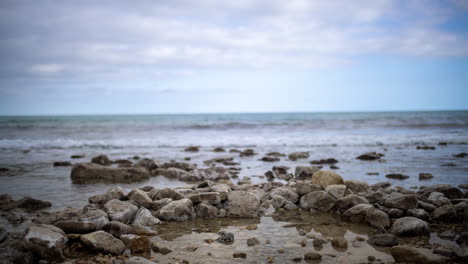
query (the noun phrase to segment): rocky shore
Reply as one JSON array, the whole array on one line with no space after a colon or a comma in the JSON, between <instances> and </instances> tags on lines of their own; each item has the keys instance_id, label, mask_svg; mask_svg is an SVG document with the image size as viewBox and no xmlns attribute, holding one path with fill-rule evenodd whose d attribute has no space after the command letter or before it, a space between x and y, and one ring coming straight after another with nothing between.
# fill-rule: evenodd
<instances>
[{"instance_id":1,"label":"rocky shore","mask_svg":"<svg viewBox=\"0 0 468 264\"><path fill-rule=\"evenodd\" d=\"M247 176L235 183L238 168L231 157L222 157L206 161L207 168L199 168L194 164L183 162L171 162L160 164L150 159L121 160L111 161L105 154L92 159L91 163L80 163L73 165L70 176L74 183L106 182L113 183L144 180L150 177L170 177L188 183L185 187L160 189L156 186L143 186L126 193L117 185L100 194L89 197L87 205L82 208L69 208L55 212L46 211L52 203L29 197L14 201L8 193L0 196L1 227L0 232L0 263L215 263L283 263L287 262L334 263L344 260L362 262L359 258L350 260L348 255L364 256L367 263L468 263L468 192L449 185L438 185L423 187L415 190L392 186L388 181L372 185L359 181L347 180L336 172L324 169L320 165L334 166L338 161L332 158L313 161L310 166L299 166L290 174L287 167L275 166L265 174L265 182L253 184ZM295 240L294 245L278 244L273 240L281 237L282 228L278 229L277 235L268 229L275 226L269 219L293 224L294 232L285 234ZM187 236L195 232L189 245L170 236L181 232ZM383 155L378 153L366 153L356 158L367 161L379 160ZM272 153L260 159L266 163L286 155L279 153ZM308 152L296 152L287 156L292 160L308 158ZM389 173L388 178L405 180L405 175ZM243 150L238 155L255 155L254 150ZM71 166L59 161L55 166ZM196 146L185 151L197 152ZM203 256L194 254L203 251Z\"/></svg>"}]
</instances>

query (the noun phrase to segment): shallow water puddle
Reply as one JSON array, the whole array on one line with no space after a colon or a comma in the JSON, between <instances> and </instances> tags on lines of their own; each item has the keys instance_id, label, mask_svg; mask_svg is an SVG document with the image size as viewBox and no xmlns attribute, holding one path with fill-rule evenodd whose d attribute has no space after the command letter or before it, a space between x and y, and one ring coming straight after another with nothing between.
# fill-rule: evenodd
<instances>
[{"instance_id":1,"label":"shallow water puddle","mask_svg":"<svg viewBox=\"0 0 468 264\"><path fill-rule=\"evenodd\" d=\"M166 263L176 260L187 260L191 263L268 263L292 263L294 258L302 257L304 263L303 255L310 252L316 252L322 255L322 261L316 261L310 263L357 263L368 262L368 256L374 256L378 261L373 263L393 263L393 259L387 252L379 251L365 242L373 229L363 225L344 223L332 215L326 214L312 214L308 212L281 212L273 217L264 217L256 219L215 219L209 220L199 219L186 223L168 223L158 227L159 235L151 239L160 247L165 247L173 251L165 256L154 252L153 255L160 263ZM345 237L349 243L347 249L333 247L330 242L324 244L322 248L317 248L312 245L313 240L305 236L310 230L320 233L325 237L334 237L338 236ZM217 240L219 231L234 233L235 240L233 244L227 245L218 242L206 243L205 239ZM254 246L247 246L247 239L256 237L260 243ZM246 253L246 259L238 258L233 258L233 254L238 252ZM300 241L306 241L306 246L302 246ZM257 228L252 230L256 224ZM281 249L282 253L277 251Z\"/></svg>"}]
</instances>

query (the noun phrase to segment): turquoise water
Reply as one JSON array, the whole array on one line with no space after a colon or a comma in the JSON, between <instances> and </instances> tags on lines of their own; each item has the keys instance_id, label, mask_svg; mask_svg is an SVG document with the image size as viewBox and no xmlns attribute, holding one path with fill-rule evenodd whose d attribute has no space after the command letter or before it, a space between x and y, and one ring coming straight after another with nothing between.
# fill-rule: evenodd
<instances>
[{"instance_id":1,"label":"turquoise water","mask_svg":"<svg viewBox=\"0 0 468 264\"><path fill-rule=\"evenodd\" d=\"M449 183L456 185L468 182L468 167L466 159L452 157L455 153L468 152L468 111L450 111L446 112L390 112L368 113L286 113L230 114L158 115L93 116L51 116L0 117L0 166L11 170L0 175L0 191L22 195L42 196L61 205L74 204L108 187L104 185L73 185L69 178L70 168L54 168L51 163L59 161L84 162L99 154L108 154L111 159L126 158L136 155L152 158L161 162L188 157L201 168L203 161L224 154L215 153L211 150L216 147L243 149L254 148L260 155L248 158L234 157L241 165L240 177L249 176L255 181L263 181L256 176L262 175L274 165L287 165L293 171L295 166L309 164L310 160L334 157L339 160L337 171L347 179L363 180L372 183L389 180L383 176L388 173L402 173L410 175L410 179L400 182L395 180L390 182L408 187L439 183ZM290 161L283 158L280 162L270 163L258 161L264 153L278 151L286 154L297 151L307 151L311 154L309 160ZM365 162L354 159L359 155L371 151L385 153L384 162ZM149 184L164 186L185 185L182 183L156 177L145 183L122 186L128 188ZM420 183L417 175L421 172L434 173L434 179ZM191 145L201 146L201 151L197 153L187 153L182 150ZM436 150L416 150L417 145L435 145ZM69 159L72 154L86 154L82 161ZM366 172L379 172L380 176L368 176ZM442 167L447 163L455 163L455 167ZM446 146L439 146L438 142L448 142Z\"/></svg>"}]
</instances>

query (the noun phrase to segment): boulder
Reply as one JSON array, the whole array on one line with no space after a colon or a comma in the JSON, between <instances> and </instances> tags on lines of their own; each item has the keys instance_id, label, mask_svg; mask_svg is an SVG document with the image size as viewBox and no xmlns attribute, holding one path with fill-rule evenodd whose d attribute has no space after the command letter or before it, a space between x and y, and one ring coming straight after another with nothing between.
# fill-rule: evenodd
<instances>
[{"instance_id":1,"label":"boulder","mask_svg":"<svg viewBox=\"0 0 468 264\"><path fill-rule=\"evenodd\" d=\"M449 205L446 205L439 207L432 212L432 218L435 220L453 220L454 217L456 217L456 212L454 206L451 204L447 204Z\"/></svg>"},{"instance_id":2,"label":"boulder","mask_svg":"<svg viewBox=\"0 0 468 264\"><path fill-rule=\"evenodd\" d=\"M393 224L390 231L392 234L400 236L414 236L423 235L429 233L429 228L428 223L420 219L413 217L402 217L404 218L397 219Z\"/></svg>"},{"instance_id":3,"label":"boulder","mask_svg":"<svg viewBox=\"0 0 468 264\"><path fill-rule=\"evenodd\" d=\"M447 184L438 184L440 185L435 185L428 187L423 188L419 191L418 192L419 195L424 198L428 198L430 194L434 192L438 192L443 193L446 198L451 199L457 199L462 198L463 194L464 193L457 188Z\"/></svg>"},{"instance_id":4,"label":"boulder","mask_svg":"<svg viewBox=\"0 0 468 264\"><path fill-rule=\"evenodd\" d=\"M217 217L218 213L218 209L209 203L207 202L203 202L199 204L195 207L195 209L196 215L201 218L213 218Z\"/></svg>"},{"instance_id":5,"label":"boulder","mask_svg":"<svg viewBox=\"0 0 468 264\"><path fill-rule=\"evenodd\" d=\"M361 204L369 204L369 201L363 197L353 194L352 194L340 198L336 200L336 202L334 206L338 211L343 212L356 205Z\"/></svg>"},{"instance_id":6,"label":"boulder","mask_svg":"<svg viewBox=\"0 0 468 264\"><path fill-rule=\"evenodd\" d=\"M296 193L298 193L300 195L304 195L314 191L318 191L323 189L319 186L308 182L300 181L296 181L296 182L294 186Z\"/></svg>"},{"instance_id":7,"label":"boulder","mask_svg":"<svg viewBox=\"0 0 468 264\"><path fill-rule=\"evenodd\" d=\"M299 159L305 159L309 158L309 153L307 152L295 152L290 154L289 153L288 158L291 160L295 161Z\"/></svg>"},{"instance_id":8,"label":"boulder","mask_svg":"<svg viewBox=\"0 0 468 264\"><path fill-rule=\"evenodd\" d=\"M175 190L168 188L164 188L166 189L156 190L152 190L149 195L153 200L158 200L162 199L169 198L175 201L175 200L179 200L187 198L188 197Z\"/></svg>"},{"instance_id":9,"label":"boulder","mask_svg":"<svg viewBox=\"0 0 468 264\"><path fill-rule=\"evenodd\" d=\"M162 220L171 221L186 221L191 219L195 217L195 213L193 207L192 201L190 199L184 198L184 199L173 201L163 207L159 210L159 216Z\"/></svg>"},{"instance_id":10,"label":"boulder","mask_svg":"<svg viewBox=\"0 0 468 264\"><path fill-rule=\"evenodd\" d=\"M297 180L309 180L311 179L313 174L318 171L320 170L320 168L316 166L297 166L295 169L295 173L294 175Z\"/></svg>"},{"instance_id":11,"label":"boulder","mask_svg":"<svg viewBox=\"0 0 468 264\"><path fill-rule=\"evenodd\" d=\"M392 209L388 210L388 216L391 218L400 218L404 215L404 211L400 209L394 208L390 208Z\"/></svg>"},{"instance_id":12,"label":"boulder","mask_svg":"<svg viewBox=\"0 0 468 264\"><path fill-rule=\"evenodd\" d=\"M117 167L119 168L104 166L92 163L79 163L74 165L71 171L71 178L74 183L85 183L98 181L121 182L125 182L138 181L145 180L150 178L149 172L145 169L141 167Z\"/></svg>"},{"instance_id":13,"label":"boulder","mask_svg":"<svg viewBox=\"0 0 468 264\"><path fill-rule=\"evenodd\" d=\"M373 209L368 210L365 217L365 222L372 226L377 227L381 227L386 228L390 226L390 220L387 214L384 212L380 210L372 208Z\"/></svg>"},{"instance_id":14,"label":"boulder","mask_svg":"<svg viewBox=\"0 0 468 264\"><path fill-rule=\"evenodd\" d=\"M85 234L90 233L96 231L96 224L94 223L89 222L71 221L60 221L54 224L54 225L62 230L67 234Z\"/></svg>"},{"instance_id":15,"label":"boulder","mask_svg":"<svg viewBox=\"0 0 468 264\"><path fill-rule=\"evenodd\" d=\"M347 189L351 190L353 193L357 193L368 192L370 188L368 184L365 182L352 180L349 180L344 182L345 186L346 184Z\"/></svg>"},{"instance_id":16,"label":"boulder","mask_svg":"<svg viewBox=\"0 0 468 264\"><path fill-rule=\"evenodd\" d=\"M258 196L250 192L244 191L233 191L228 194L228 217L252 218L258 216L260 204L260 200Z\"/></svg>"},{"instance_id":17,"label":"boulder","mask_svg":"<svg viewBox=\"0 0 468 264\"><path fill-rule=\"evenodd\" d=\"M104 206L105 211L107 212L110 220L114 221L118 221L123 223L126 224L130 223L135 215L138 209L139 208L131 203L114 199L106 203Z\"/></svg>"},{"instance_id":18,"label":"boulder","mask_svg":"<svg viewBox=\"0 0 468 264\"><path fill-rule=\"evenodd\" d=\"M396 208L404 210L413 209L418 207L418 200L416 196L417 195L408 194L399 196L393 197L391 197L385 200L385 204L387 207Z\"/></svg>"},{"instance_id":19,"label":"boulder","mask_svg":"<svg viewBox=\"0 0 468 264\"><path fill-rule=\"evenodd\" d=\"M344 196L345 194L346 189L346 185L340 184L334 184L332 185L328 185L325 189L327 192L335 198L338 199Z\"/></svg>"},{"instance_id":20,"label":"boulder","mask_svg":"<svg viewBox=\"0 0 468 264\"><path fill-rule=\"evenodd\" d=\"M305 209L312 209L310 208L316 209L322 211L329 211L334 206L336 199L325 191L316 191L305 195L300 198L300 205L299 203L300 208Z\"/></svg>"},{"instance_id":21,"label":"boulder","mask_svg":"<svg viewBox=\"0 0 468 264\"><path fill-rule=\"evenodd\" d=\"M151 209L155 211L157 211L174 200L170 199L171 198L164 198L153 202L152 207Z\"/></svg>"},{"instance_id":22,"label":"boulder","mask_svg":"<svg viewBox=\"0 0 468 264\"><path fill-rule=\"evenodd\" d=\"M406 211L407 216L410 216L418 218L425 221L429 219L429 214L423 209L410 209Z\"/></svg>"},{"instance_id":23,"label":"boulder","mask_svg":"<svg viewBox=\"0 0 468 264\"><path fill-rule=\"evenodd\" d=\"M276 209L282 208L286 201L286 200L283 196L277 195L273 195L271 200L270 201L272 206Z\"/></svg>"},{"instance_id":24,"label":"boulder","mask_svg":"<svg viewBox=\"0 0 468 264\"><path fill-rule=\"evenodd\" d=\"M121 200L125 195L123 191L120 187L112 187L106 191L106 193L93 196L88 199L90 204L104 204L113 199Z\"/></svg>"},{"instance_id":25,"label":"boulder","mask_svg":"<svg viewBox=\"0 0 468 264\"><path fill-rule=\"evenodd\" d=\"M105 166L108 166L112 164L111 160L105 155L98 155L100 156L93 157L91 161L93 163Z\"/></svg>"},{"instance_id":26,"label":"boulder","mask_svg":"<svg viewBox=\"0 0 468 264\"><path fill-rule=\"evenodd\" d=\"M402 174L387 174L386 177L390 179L404 180L409 178L409 176Z\"/></svg>"},{"instance_id":27,"label":"boulder","mask_svg":"<svg viewBox=\"0 0 468 264\"><path fill-rule=\"evenodd\" d=\"M25 248L33 252L38 255L41 259L45 259L51 261L57 261L59 262L64 260L63 249L68 241L66 234L60 229L54 226L48 225L33 225L26 230L23 239Z\"/></svg>"},{"instance_id":28,"label":"boulder","mask_svg":"<svg viewBox=\"0 0 468 264\"><path fill-rule=\"evenodd\" d=\"M370 209L373 209L373 206L368 204L359 204L350 208L343 213L343 217L349 221L353 222L354 223L364 223L366 219L367 213Z\"/></svg>"},{"instance_id":29,"label":"boulder","mask_svg":"<svg viewBox=\"0 0 468 264\"><path fill-rule=\"evenodd\" d=\"M17 201L12 201L11 203L7 203L1 206L0 205L0 210L8 211L16 208L20 208L32 211L34 210L38 210L46 208L51 207L52 204L49 202L36 199L26 196Z\"/></svg>"},{"instance_id":30,"label":"boulder","mask_svg":"<svg viewBox=\"0 0 468 264\"><path fill-rule=\"evenodd\" d=\"M392 234L378 234L374 235L367 240L368 243L375 246L387 247L391 247L395 246L399 244L399 242L396 236Z\"/></svg>"},{"instance_id":31,"label":"boulder","mask_svg":"<svg viewBox=\"0 0 468 264\"><path fill-rule=\"evenodd\" d=\"M206 202L212 204L220 204L222 200L220 193L216 192L200 192L190 196L190 201L191 199L193 203L197 203Z\"/></svg>"},{"instance_id":32,"label":"boulder","mask_svg":"<svg viewBox=\"0 0 468 264\"><path fill-rule=\"evenodd\" d=\"M143 228L150 228L155 226L159 224L160 220L152 215L150 211L148 209L141 207L143 208L139 208L135 215L131 224L136 227Z\"/></svg>"},{"instance_id":33,"label":"boulder","mask_svg":"<svg viewBox=\"0 0 468 264\"><path fill-rule=\"evenodd\" d=\"M275 188L270 194L271 196L278 195L283 197L288 201L295 203L298 201L299 196L292 188L288 187L277 187L279 188Z\"/></svg>"},{"instance_id":34,"label":"boulder","mask_svg":"<svg viewBox=\"0 0 468 264\"><path fill-rule=\"evenodd\" d=\"M369 161L374 160L378 160L383 156L385 155L375 152L370 152L363 154L357 157L356 159Z\"/></svg>"},{"instance_id":35,"label":"boulder","mask_svg":"<svg viewBox=\"0 0 468 264\"><path fill-rule=\"evenodd\" d=\"M130 234L134 234L136 233L134 229L128 225L124 224L120 222L115 221L111 221L107 223L102 227L102 230L116 237L119 237L123 235Z\"/></svg>"},{"instance_id":36,"label":"boulder","mask_svg":"<svg viewBox=\"0 0 468 264\"><path fill-rule=\"evenodd\" d=\"M96 230L100 230L105 224L109 222L108 214L105 212L99 209L94 209L92 210L88 210L84 212L79 216L78 220L82 222L94 223L96 227Z\"/></svg>"},{"instance_id":37,"label":"boulder","mask_svg":"<svg viewBox=\"0 0 468 264\"><path fill-rule=\"evenodd\" d=\"M391 254L395 261L396 262L402 262L406 263L409 262L417 264L440 264L445 263L449 260L447 258L433 253L429 249L423 248L417 248L406 246L396 246L391 248Z\"/></svg>"},{"instance_id":38,"label":"boulder","mask_svg":"<svg viewBox=\"0 0 468 264\"><path fill-rule=\"evenodd\" d=\"M133 189L127 196L128 199L136 203L137 204L146 208L151 208L153 201L148 195L147 193L139 189Z\"/></svg>"},{"instance_id":39,"label":"boulder","mask_svg":"<svg viewBox=\"0 0 468 264\"><path fill-rule=\"evenodd\" d=\"M97 231L92 233L81 236L81 241L87 246L93 250L105 253L111 253L109 254L119 255L123 254L125 250L125 246L123 242L110 234L106 232L102 231Z\"/></svg>"},{"instance_id":40,"label":"boulder","mask_svg":"<svg viewBox=\"0 0 468 264\"><path fill-rule=\"evenodd\" d=\"M452 204L450 200L444 196L444 194L440 192L433 192L428 196L427 201L437 206L451 205Z\"/></svg>"},{"instance_id":41,"label":"boulder","mask_svg":"<svg viewBox=\"0 0 468 264\"><path fill-rule=\"evenodd\" d=\"M336 184L343 184L344 182L342 177L338 174L332 171L319 171L315 173L314 173L312 177L312 183L315 184L319 185L320 187L325 188L329 185Z\"/></svg>"},{"instance_id":42,"label":"boulder","mask_svg":"<svg viewBox=\"0 0 468 264\"><path fill-rule=\"evenodd\" d=\"M158 168L158 166L155 162L154 160L148 158L144 158L140 160L139 160L136 165L142 167L146 169L151 173L154 170Z\"/></svg>"}]
</instances>

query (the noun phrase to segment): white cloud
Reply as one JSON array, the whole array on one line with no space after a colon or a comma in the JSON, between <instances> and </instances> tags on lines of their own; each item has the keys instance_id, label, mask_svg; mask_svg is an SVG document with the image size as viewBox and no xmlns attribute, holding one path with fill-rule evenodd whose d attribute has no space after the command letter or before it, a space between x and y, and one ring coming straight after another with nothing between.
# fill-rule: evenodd
<instances>
[{"instance_id":1,"label":"white cloud","mask_svg":"<svg viewBox=\"0 0 468 264\"><path fill-rule=\"evenodd\" d=\"M32 72L37 73L41 75L52 75L61 72L65 67L64 65L56 64L39 64L31 66L31 70Z\"/></svg>"}]
</instances>

